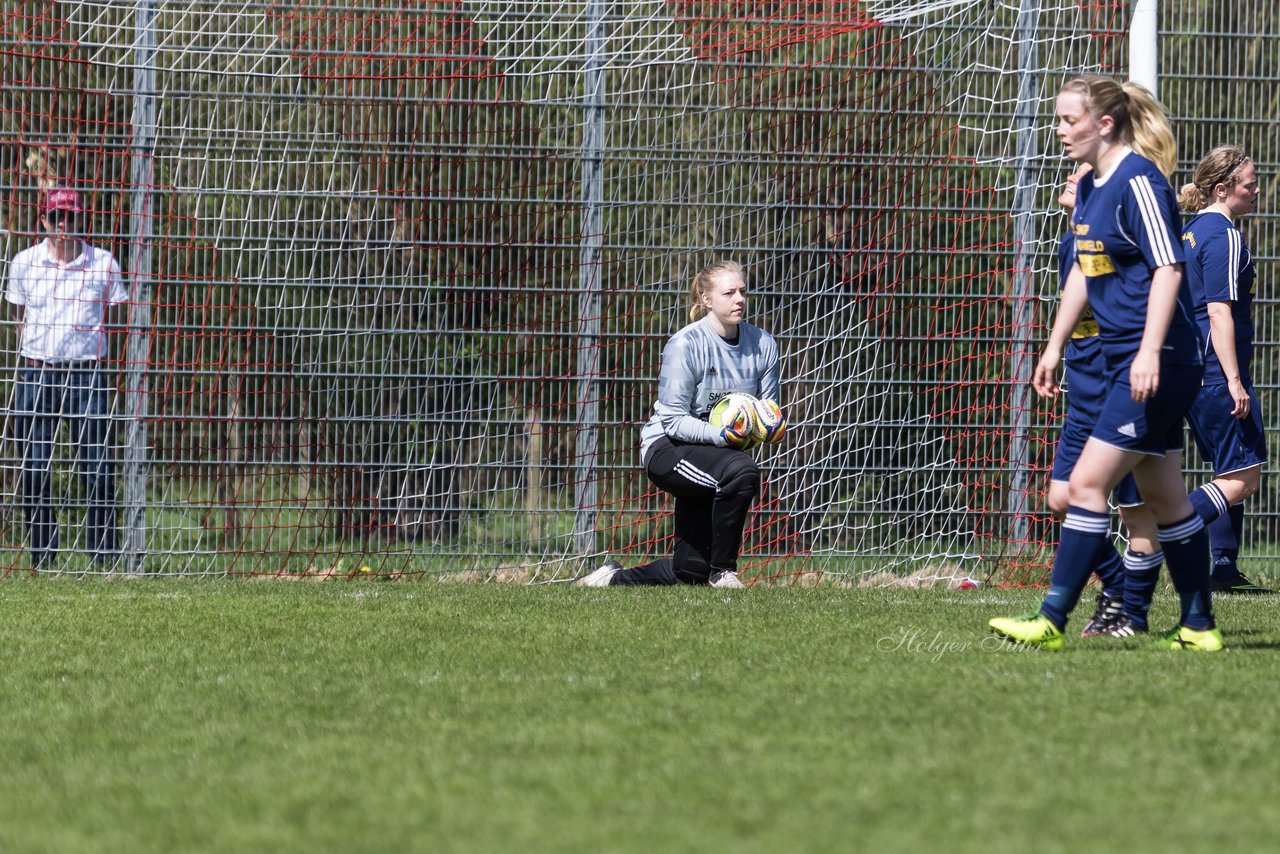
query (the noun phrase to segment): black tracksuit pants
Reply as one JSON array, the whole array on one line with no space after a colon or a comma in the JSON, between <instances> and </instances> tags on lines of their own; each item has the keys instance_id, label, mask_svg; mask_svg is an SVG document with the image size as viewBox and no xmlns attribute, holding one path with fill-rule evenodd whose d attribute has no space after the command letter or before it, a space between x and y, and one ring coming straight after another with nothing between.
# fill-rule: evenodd
<instances>
[{"instance_id":1,"label":"black tracksuit pants","mask_svg":"<svg viewBox=\"0 0 1280 854\"><path fill-rule=\"evenodd\" d=\"M744 451L701 444L690 444L662 437L651 446L645 462L646 473L653 483L675 497L673 555L650 564L615 574L609 585L644 585L707 584L712 574L722 571L736 572L738 554L749 509L760 489L760 471L754 460Z\"/></svg>"}]
</instances>

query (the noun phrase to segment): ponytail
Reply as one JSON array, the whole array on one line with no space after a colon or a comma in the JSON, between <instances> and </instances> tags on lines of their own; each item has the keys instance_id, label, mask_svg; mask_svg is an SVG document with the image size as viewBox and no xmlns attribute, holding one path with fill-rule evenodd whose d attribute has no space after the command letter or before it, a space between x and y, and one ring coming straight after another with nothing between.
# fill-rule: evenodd
<instances>
[{"instance_id":1,"label":"ponytail","mask_svg":"<svg viewBox=\"0 0 1280 854\"><path fill-rule=\"evenodd\" d=\"M707 313L707 309L702 303L701 298L710 288L714 277L719 274L727 272L742 275L742 268L738 263L730 261L717 261L707 266L695 276L690 288L690 305L689 316L692 321L697 321L703 318Z\"/></svg>"},{"instance_id":2,"label":"ponytail","mask_svg":"<svg viewBox=\"0 0 1280 854\"><path fill-rule=\"evenodd\" d=\"M1134 150L1155 164L1166 177L1171 177L1177 168L1177 145L1169 123L1167 111L1147 88L1128 80L1122 87L1129 100L1130 133L1129 140Z\"/></svg>"},{"instance_id":3,"label":"ponytail","mask_svg":"<svg viewBox=\"0 0 1280 854\"><path fill-rule=\"evenodd\" d=\"M1132 147L1137 153L1151 161L1167 176L1172 175L1177 166L1176 142L1171 129L1165 108L1145 87L1131 81L1121 84L1110 78L1096 75L1087 75L1068 81L1060 91L1079 93L1085 98L1090 114L1097 118L1109 116L1113 119L1116 138Z\"/></svg>"},{"instance_id":4,"label":"ponytail","mask_svg":"<svg viewBox=\"0 0 1280 854\"><path fill-rule=\"evenodd\" d=\"M1239 182L1238 174L1240 167L1249 160L1242 147L1227 144L1215 147L1198 163L1192 174L1192 182L1184 185L1179 193L1178 202L1183 211L1198 212L1208 206L1212 200L1213 189L1223 183L1229 188Z\"/></svg>"}]
</instances>

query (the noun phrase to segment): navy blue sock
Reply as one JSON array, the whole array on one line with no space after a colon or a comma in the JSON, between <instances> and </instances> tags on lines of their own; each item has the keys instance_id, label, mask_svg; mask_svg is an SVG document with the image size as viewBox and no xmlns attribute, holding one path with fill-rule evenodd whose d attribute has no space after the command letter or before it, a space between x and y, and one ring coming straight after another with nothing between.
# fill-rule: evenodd
<instances>
[{"instance_id":1,"label":"navy blue sock","mask_svg":"<svg viewBox=\"0 0 1280 854\"><path fill-rule=\"evenodd\" d=\"M1115 600L1120 600L1124 594L1125 582L1125 564L1109 538L1099 547L1098 562L1094 570L1100 579L1104 595Z\"/></svg>"},{"instance_id":2,"label":"navy blue sock","mask_svg":"<svg viewBox=\"0 0 1280 854\"><path fill-rule=\"evenodd\" d=\"M1212 483L1207 483L1192 491L1188 497L1198 517L1206 524L1210 523L1228 513L1229 507L1227 500L1221 489Z\"/></svg>"},{"instance_id":3,"label":"navy blue sock","mask_svg":"<svg viewBox=\"0 0 1280 854\"><path fill-rule=\"evenodd\" d=\"M1065 627L1068 616L1075 607L1095 565L1099 551L1109 535L1110 515L1072 506L1068 510L1062 526L1062 531L1051 574L1051 585L1039 611L1061 630Z\"/></svg>"},{"instance_id":4,"label":"navy blue sock","mask_svg":"<svg viewBox=\"0 0 1280 854\"><path fill-rule=\"evenodd\" d=\"M1205 630L1214 627L1210 592L1208 536L1200 517L1194 514L1172 525L1158 527L1158 534L1181 605L1180 625L1196 630Z\"/></svg>"},{"instance_id":5,"label":"navy blue sock","mask_svg":"<svg viewBox=\"0 0 1280 854\"><path fill-rule=\"evenodd\" d=\"M1215 577L1234 577L1239 574L1237 563L1244 519L1244 503L1232 506L1224 516L1220 516L1207 526L1211 545Z\"/></svg>"},{"instance_id":6,"label":"navy blue sock","mask_svg":"<svg viewBox=\"0 0 1280 854\"><path fill-rule=\"evenodd\" d=\"M1161 567L1164 561L1164 553L1160 551L1149 554L1128 549L1124 557L1126 576L1124 591L1123 613L1140 628L1148 628L1148 614L1159 579Z\"/></svg>"}]
</instances>

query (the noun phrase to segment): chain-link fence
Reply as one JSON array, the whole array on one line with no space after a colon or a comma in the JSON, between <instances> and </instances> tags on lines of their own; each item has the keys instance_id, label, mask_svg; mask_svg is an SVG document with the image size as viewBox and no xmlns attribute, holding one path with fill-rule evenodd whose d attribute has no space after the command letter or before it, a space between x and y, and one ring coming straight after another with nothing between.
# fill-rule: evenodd
<instances>
[{"instance_id":1,"label":"chain-link fence","mask_svg":"<svg viewBox=\"0 0 1280 854\"><path fill-rule=\"evenodd\" d=\"M754 318L782 342L789 440L761 454L768 484L747 536L747 575L781 578L816 571L866 579L913 574L1039 581L1052 532L1041 497L1056 417L1023 384L1056 296L1053 253L1063 221L1052 200L1068 166L1051 135L1052 97L1065 77L1085 71L1124 75L1129 3L602 2L365 3L11 2L0 8L0 174L5 261L38 240L42 190L62 182L79 187L92 210L89 240L116 253L130 287L131 305L102 362L111 381L124 569L195 573L477 572L515 578L565 578L606 552L637 558L667 549L666 504L636 465L637 434L651 407L662 342L684 322L683 293L696 270L716 256L747 264ZM1274 138L1275 12L1234 1L1206 14L1188 4L1162 4L1161 93L1173 116L1185 167L1217 141L1241 141L1264 177L1262 206L1246 232L1259 258L1257 387L1268 412L1274 399ZM73 441L63 441L50 498L61 515L62 570L92 571ZM16 429L11 382L2 456L5 566L25 570L29 537L20 498L23 438ZM1252 505L1246 550L1259 558L1274 552L1277 495L1268 483ZM0 332L0 348L17 371L25 357L14 324Z\"/></svg>"}]
</instances>

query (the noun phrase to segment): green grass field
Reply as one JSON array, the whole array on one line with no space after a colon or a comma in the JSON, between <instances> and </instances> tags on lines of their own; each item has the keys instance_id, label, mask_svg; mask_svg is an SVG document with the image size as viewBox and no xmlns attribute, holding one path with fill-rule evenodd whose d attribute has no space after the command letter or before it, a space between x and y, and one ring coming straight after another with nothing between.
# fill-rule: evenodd
<instances>
[{"instance_id":1,"label":"green grass field","mask_svg":"<svg viewBox=\"0 0 1280 854\"><path fill-rule=\"evenodd\" d=\"M325 583L12 579L0 584L0 635L5 663L0 708L0 849L7 852L156 851L1016 851L1270 849L1274 843L1279 726L1274 710L1280 601L1273 597L1222 600L1217 611L1231 648L1218 656L1159 652L1135 642L1075 639L1064 654L1030 652L992 644L982 629L987 616L1028 610L1037 591L956 592L852 589L641 590L360 581ZM1172 622L1174 602L1165 594L1158 623Z\"/></svg>"}]
</instances>

